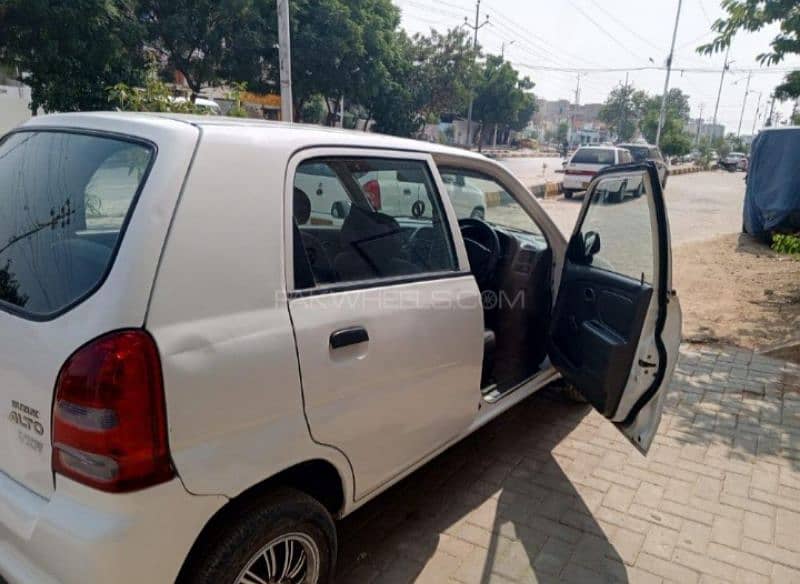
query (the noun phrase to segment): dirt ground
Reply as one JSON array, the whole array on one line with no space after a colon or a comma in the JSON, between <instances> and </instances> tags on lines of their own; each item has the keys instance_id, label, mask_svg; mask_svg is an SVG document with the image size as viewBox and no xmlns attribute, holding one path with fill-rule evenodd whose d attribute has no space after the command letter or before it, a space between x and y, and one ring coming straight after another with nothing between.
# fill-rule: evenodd
<instances>
[{"instance_id":1,"label":"dirt ground","mask_svg":"<svg viewBox=\"0 0 800 584\"><path fill-rule=\"evenodd\" d=\"M674 286L678 291L683 311L683 340L694 343L724 343L764 351L792 343L800 343L800 260L775 253L765 245L746 235L730 234L699 242L686 243L674 248L673 273ZM794 349L786 358L800 359L800 350Z\"/></svg>"}]
</instances>

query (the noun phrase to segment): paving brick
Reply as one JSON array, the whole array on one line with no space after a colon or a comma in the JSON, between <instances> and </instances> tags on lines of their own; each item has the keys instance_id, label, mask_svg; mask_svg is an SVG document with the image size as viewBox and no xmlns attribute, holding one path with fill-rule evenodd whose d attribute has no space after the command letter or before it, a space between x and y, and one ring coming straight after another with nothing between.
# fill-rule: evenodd
<instances>
[{"instance_id":1,"label":"paving brick","mask_svg":"<svg viewBox=\"0 0 800 584\"><path fill-rule=\"evenodd\" d=\"M775 564L771 576L772 580L772 584L797 584L800 580L800 570L793 569L779 564Z\"/></svg>"},{"instance_id":2,"label":"paving brick","mask_svg":"<svg viewBox=\"0 0 800 584\"><path fill-rule=\"evenodd\" d=\"M742 549L747 552L774 562L782 564L795 569L800 569L800 553L795 552L744 537L743 542Z\"/></svg>"},{"instance_id":3,"label":"paving brick","mask_svg":"<svg viewBox=\"0 0 800 584\"><path fill-rule=\"evenodd\" d=\"M770 575L772 568L772 562L748 553L712 542L709 545L707 553L708 557L754 572L765 575Z\"/></svg>"},{"instance_id":4,"label":"paving brick","mask_svg":"<svg viewBox=\"0 0 800 584\"><path fill-rule=\"evenodd\" d=\"M699 575L697 571L675 562L664 560L646 553L640 553L637 563L637 567L668 580L685 584L690 584L699 581Z\"/></svg>"},{"instance_id":5,"label":"paving brick","mask_svg":"<svg viewBox=\"0 0 800 584\"><path fill-rule=\"evenodd\" d=\"M702 554L706 553L707 547L709 543L711 535L711 529L709 526L690 521L684 521L681 529L679 535L677 546L687 549L695 553Z\"/></svg>"},{"instance_id":6,"label":"paving brick","mask_svg":"<svg viewBox=\"0 0 800 584\"><path fill-rule=\"evenodd\" d=\"M609 508L622 512L627 511L633 501L636 491L633 489L621 486L613 483L609 490L604 497L602 505Z\"/></svg>"},{"instance_id":7,"label":"paving brick","mask_svg":"<svg viewBox=\"0 0 800 584\"><path fill-rule=\"evenodd\" d=\"M667 560L671 559L674 550L679 537L678 531L660 526L655 526L647 533L642 550L652 555L660 557Z\"/></svg>"},{"instance_id":8,"label":"paving brick","mask_svg":"<svg viewBox=\"0 0 800 584\"><path fill-rule=\"evenodd\" d=\"M706 555L697 554L682 548L677 548L674 553L673 560L677 565L681 565L701 573L710 575L730 582L734 580L736 575L736 568L733 566L714 559Z\"/></svg>"},{"instance_id":9,"label":"paving brick","mask_svg":"<svg viewBox=\"0 0 800 584\"><path fill-rule=\"evenodd\" d=\"M770 517L751 512L745 512L744 524L743 529L743 534L747 537L764 542L768 543L773 541L773 522Z\"/></svg>"},{"instance_id":10,"label":"paving brick","mask_svg":"<svg viewBox=\"0 0 800 584\"><path fill-rule=\"evenodd\" d=\"M717 543L726 545L735 548L739 547L742 538L743 522L719 516L715 516L712 528L711 540Z\"/></svg>"},{"instance_id":11,"label":"paving brick","mask_svg":"<svg viewBox=\"0 0 800 584\"><path fill-rule=\"evenodd\" d=\"M775 543L779 546L796 552L800 552L800 513L778 508L777 511L775 527Z\"/></svg>"}]
</instances>

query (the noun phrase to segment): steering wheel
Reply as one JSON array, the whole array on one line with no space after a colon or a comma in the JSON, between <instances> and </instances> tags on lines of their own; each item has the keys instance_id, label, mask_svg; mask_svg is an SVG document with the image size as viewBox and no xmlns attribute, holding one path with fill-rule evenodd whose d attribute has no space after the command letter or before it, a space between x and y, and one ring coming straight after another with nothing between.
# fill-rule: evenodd
<instances>
[{"instance_id":1,"label":"steering wheel","mask_svg":"<svg viewBox=\"0 0 800 584\"><path fill-rule=\"evenodd\" d=\"M463 240L466 248L471 270L481 290L487 285L494 274L501 255L501 250L499 238L495 230L483 220L475 218L463 218L458 221Z\"/></svg>"}]
</instances>

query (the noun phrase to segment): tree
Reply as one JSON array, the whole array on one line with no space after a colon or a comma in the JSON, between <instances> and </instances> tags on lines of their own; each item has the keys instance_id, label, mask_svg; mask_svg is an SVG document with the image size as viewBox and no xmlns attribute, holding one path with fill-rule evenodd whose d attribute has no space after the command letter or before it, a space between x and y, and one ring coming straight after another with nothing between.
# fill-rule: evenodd
<instances>
[{"instance_id":1,"label":"tree","mask_svg":"<svg viewBox=\"0 0 800 584\"><path fill-rule=\"evenodd\" d=\"M414 91L419 97L420 113L426 118L430 115L439 116L443 113L466 113L471 89L477 84L480 67L477 61L479 50L475 50L468 32L461 28L454 28L442 34L434 30L427 36L417 34L413 37L409 59L414 71L411 81Z\"/></svg>"},{"instance_id":2,"label":"tree","mask_svg":"<svg viewBox=\"0 0 800 584\"><path fill-rule=\"evenodd\" d=\"M500 56L488 55L481 71L478 83L475 89L473 112L475 119L481 122L479 137L479 150L485 141L487 125L507 125L522 129L528 123L535 109L535 98L529 91L535 86L528 77L520 78L519 72Z\"/></svg>"},{"instance_id":3,"label":"tree","mask_svg":"<svg viewBox=\"0 0 800 584\"><path fill-rule=\"evenodd\" d=\"M692 140L684 129L690 114L689 96L685 94L678 88L674 88L669 91L667 99L664 123L659 146L664 153L669 156L686 154L691 150ZM643 115L641 123L641 131L648 142L655 144L661 108L661 96L654 96L648 98L644 104Z\"/></svg>"},{"instance_id":4,"label":"tree","mask_svg":"<svg viewBox=\"0 0 800 584\"><path fill-rule=\"evenodd\" d=\"M698 47L697 51L702 54L710 54L723 50L729 46L734 35L740 30L754 32L774 23L779 23L780 33L770 42L770 50L757 56L757 60L762 64L769 65L780 63L787 55L800 54L800 4L795 0L722 0L722 6L728 15L713 22L712 29L718 35L709 43ZM800 71L793 71L785 78L784 82L776 88L776 96L783 100L800 96Z\"/></svg>"},{"instance_id":5,"label":"tree","mask_svg":"<svg viewBox=\"0 0 800 584\"><path fill-rule=\"evenodd\" d=\"M274 30L275 24L267 25L264 19L264 12L257 9L254 0L137 0L136 17L144 28L148 50L156 52L160 61L166 65L167 70L173 70L181 73L192 92L192 101L198 95L204 85L221 81L236 80L230 72L246 69L245 61L249 58L254 65L261 62L261 53L254 50L253 41L257 38L257 47L263 47L276 38L275 34L270 35L269 31Z\"/></svg>"},{"instance_id":6,"label":"tree","mask_svg":"<svg viewBox=\"0 0 800 584\"><path fill-rule=\"evenodd\" d=\"M13 63L22 74L22 80L31 87L31 110L35 113L41 108L47 112L107 109L106 88L121 82L135 85L142 81L144 62L141 50L141 31L134 19L125 0L3 0L0 6L0 59Z\"/></svg>"},{"instance_id":7,"label":"tree","mask_svg":"<svg viewBox=\"0 0 800 584\"><path fill-rule=\"evenodd\" d=\"M613 89L606 100L598 115L599 119L605 123L618 137L622 141L629 141L634 137L641 121L648 97L646 93L629 85L625 85Z\"/></svg>"}]
</instances>

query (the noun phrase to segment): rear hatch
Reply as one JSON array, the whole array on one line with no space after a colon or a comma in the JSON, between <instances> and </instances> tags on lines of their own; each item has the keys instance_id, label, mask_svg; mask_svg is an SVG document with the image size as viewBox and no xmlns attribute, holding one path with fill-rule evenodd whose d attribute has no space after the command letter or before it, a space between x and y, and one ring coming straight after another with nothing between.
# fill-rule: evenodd
<instances>
[{"instance_id":1,"label":"rear hatch","mask_svg":"<svg viewBox=\"0 0 800 584\"><path fill-rule=\"evenodd\" d=\"M612 149L596 148L580 148L575 153L565 168L565 175L577 177L585 183L584 187L588 187L588 185L597 173L604 168L615 164L615 151Z\"/></svg>"},{"instance_id":2,"label":"rear hatch","mask_svg":"<svg viewBox=\"0 0 800 584\"><path fill-rule=\"evenodd\" d=\"M145 305L132 317L112 308L131 298L120 278L109 278L112 266L121 263L120 246L155 156L155 147L143 141L78 130L55 130L51 129L11 133L0 141L0 327L0 396L5 422L0 433L0 471L45 497L55 488L51 466L51 412L55 382L62 364L78 347L107 330L136 323L141 326ZM138 269L123 265L122 271L134 275Z\"/></svg>"}]
</instances>

